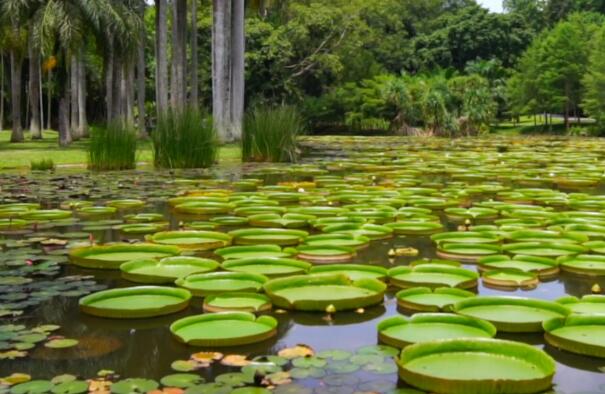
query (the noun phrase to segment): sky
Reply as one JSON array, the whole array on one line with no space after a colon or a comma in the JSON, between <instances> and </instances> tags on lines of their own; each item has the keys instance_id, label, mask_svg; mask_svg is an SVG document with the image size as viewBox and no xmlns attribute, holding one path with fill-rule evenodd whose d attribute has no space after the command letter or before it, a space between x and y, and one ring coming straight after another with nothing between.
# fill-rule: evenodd
<instances>
[{"instance_id":1,"label":"sky","mask_svg":"<svg viewBox=\"0 0 605 394\"><path fill-rule=\"evenodd\" d=\"M502 12L502 0L480 0L477 2L481 4L485 7L489 9L494 12Z\"/></svg>"}]
</instances>

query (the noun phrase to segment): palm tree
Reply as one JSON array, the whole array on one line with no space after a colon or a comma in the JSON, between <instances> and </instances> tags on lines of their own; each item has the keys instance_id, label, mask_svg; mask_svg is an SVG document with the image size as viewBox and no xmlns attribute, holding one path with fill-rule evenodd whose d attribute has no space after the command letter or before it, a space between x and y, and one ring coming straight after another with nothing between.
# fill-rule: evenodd
<instances>
[{"instance_id":1,"label":"palm tree","mask_svg":"<svg viewBox=\"0 0 605 394\"><path fill-rule=\"evenodd\" d=\"M30 117L30 125L29 129L31 134L31 139L41 139L42 135L41 102L41 81L40 58L40 46L36 39L35 41L34 35L30 33L28 49L29 55L29 99L31 116Z\"/></svg>"},{"instance_id":2,"label":"palm tree","mask_svg":"<svg viewBox=\"0 0 605 394\"><path fill-rule=\"evenodd\" d=\"M168 82L167 78L168 70L167 47L168 34L167 33L167 0L155 0L156 12L156 57L157 61L156 74L156 98L157 114L160 115L168 109Z\"/></svg>"}]
</instances>

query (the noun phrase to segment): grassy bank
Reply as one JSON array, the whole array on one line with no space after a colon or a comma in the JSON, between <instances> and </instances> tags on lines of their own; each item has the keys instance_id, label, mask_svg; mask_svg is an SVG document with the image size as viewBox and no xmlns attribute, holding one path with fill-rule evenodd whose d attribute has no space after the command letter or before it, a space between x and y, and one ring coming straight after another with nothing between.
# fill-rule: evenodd
<instances>
[{"instance_id":1,"label":"grassy bank","mask_svg":"<svg viewBox=\"0 0 605 394\"><path fill-rule=\"evenodd\" d=\"M78 166L87 167L87 149L89 141L87 139L78 141L66 148L59 147L57 143L57 133L53 131L44 131L42 140L31 141L29 133L25 134L26 141L22 143L9 143L10 131L0 131L0 169L29 168L31 160L52 159L56 165L60 167ZM226 145L219 148L218 162L222 164L239 162L241 158L241 148L237 145ZM152 164L152 147L150 141L139 141L137 156L138 167Z\"/></svg>"}]
</instances>

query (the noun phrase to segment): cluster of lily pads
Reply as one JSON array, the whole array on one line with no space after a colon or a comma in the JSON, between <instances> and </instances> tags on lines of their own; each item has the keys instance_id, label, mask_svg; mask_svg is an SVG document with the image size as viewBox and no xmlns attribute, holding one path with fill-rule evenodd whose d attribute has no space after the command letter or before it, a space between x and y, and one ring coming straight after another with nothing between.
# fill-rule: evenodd
<instances>
[{"instance_id":1,"label":"cluster of lily pads","mask_svg":"<svg viewBox=\"0 0 605 394\"><path fill-rule=\"evenodd\" d=\"M305 138L302 142L311 152L309 162L287 166L265 165L248 168L240 179L219 179L192 172L180 178L162 172L153 177L67 176L54 178L41 190L39 202L23 194L43 183L39 178L0 178L0 234L0 291L0 318L17 318L23 310L55 295L85 296L78 301L82 312L103 318L146 318L185 311L192 302L200 305L205 313L179 318L169 326L175 340L191 345L213 348L261 342L277 335L278 321L271 315L285 310L319 312L331 316L344 310L363 311L384 302L386 293L393 290L401 315L392 316L378 323L377 341L403 350L386 371L398 371L402 380L421 390L442 393L536 393L550 388L555 371L555 361L545 352L522 343L494 339L497 333L543 332L546 344L582 355L605 358L605 296L594 294L549 301L523 297L476 295L481 285L503 291L536 288L544 281L575 274L596 282L605 277L605 196L598 194L604 179L603 144L591 140L509 139L430 140ZM88 274L108 270L118 271L133 286L104 290L88 276L65 276L50 282L42 278L59 275L66 262ZM424 242L431 251L409 248L392 249L380 265L359 262L364 250L394 239L400 244ZM304 364L319 369L326 367L326 358L292 361L291 377ZM161 387L157 383L144 386L147 392ZM398 258L422 253L430 258ZM248 375L245 384L254 384L254 374ZM336 159L326 159L326 151L334 153Z\"/></svg>"}]
</instances>

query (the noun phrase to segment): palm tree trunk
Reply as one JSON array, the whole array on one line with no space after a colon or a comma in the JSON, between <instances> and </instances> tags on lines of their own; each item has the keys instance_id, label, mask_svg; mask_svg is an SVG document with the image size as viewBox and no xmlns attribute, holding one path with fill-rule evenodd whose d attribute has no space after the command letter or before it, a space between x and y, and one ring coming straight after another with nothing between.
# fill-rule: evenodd
<instances>
[{"instance_id":1,"label":"palm tree trunk","mask_svg":"<svg viewBox=\"0 0 605 394\"><path fill-rule=\"evenodd\" d=\"M5 74L4 61L4 57L2 53L0 53L0 131L4 130L4 119L5 113L4 109L5 107L4 103L5 93Z\"/></svg>"},{"instance_id":2,"label":"palm tree trunk","mask_svg":"<svg viewBox=\"0 0 605 394\"><path fill-rule=\"evenodd\" d=\"M231 82L230 73L231 69L229 60L231 51L231 0L227 1L223 0L213 0L212 52L212 66L213 120L219 139L222 143L232 141L230 129L231 125L231 106L230 102L231 96Z\"/></svg>"},{"instance_id":3,"label":"palm tree trunk","mask_svg":"<svg viewBox=\"0 0 605 394\"><path fill-rule=\"evenodd\" d=\"M141 36L137 54L136 79L137 77L137 92L136 96L138 109L138 116L137 120L140 138L144 138L148 137L146 128L145 105L145 68L146 70L145 61L145 55L146 33L144 27L141 31ZM144 17L146 5L144 1L141 1L141 16L142 20Z\"/></svg>"},{"instance_id":4,"label":"palm tree trunk","mask_svg":"<svg viewBox=\"0 0 605 394\"><path fill-rule=\"evenodd\" d=\"M198 43L197 12L197 0L191 0L191 69L190 74L191 78L190 83L190 103L193 108L199 108L198 99L199 86L198 75Z\"/></svg>"},{"instance_id":5,"label":"palm tree trunk","mask_svg":"<svg viewBox=\"0 0 605 394\"><path fill-rule=\"evenodd\" d=\"M171 104L173 108L179 108L183 106L185 102L186 93L185 82L186 56L186 29L187 23L186 19L187 13L187 5L186 0L173 0L173 37L172 70L171 93Z\"/></svg>"},{"instance_id":6,"label":"palm tree trunk","mask_svg":"<svg viewBox=\"0 0 605 394\"><path fill-rule=\"evenodd\" d=\"M231 139L240 141L242 133L242 127L244 111L245 67L245 37L244 26L245 0L234 0L233 4L232 21L232 69L231 73L232 81L232 96L231 103L232 107L231 124Z\"/></svg>"},{"instance_id":7,"label":"palm tree trunk","mask_svg":"<svg viewBox=\"0 0 605 394\"><path fill-rule=\"evenodd\" d=\"M47 120L46 129L50 130L51 129L52 111L52 70L50 69L48 70L47 87Z\"/></svg>"},{"instance_id":8,"label":"palm tree trunk","mask_svg":"<svg viewBox=\"0 0 605 394\"><path fill-rule=\"evenodd\" d=\"M124 94L124 98L125 118L129 125L133 125L134 121L134 63L130 62L125 62L123 66L124 70L123 80Z\"/></svg>"},{"instance_id":9,"label":"palm tree trunk","mask_svg":"<svg viewBox=\"0 0 605 394\"><path fill-rule=\"evenodd\" d=\"M165 112L168 106L168 84L167 75L168 71L167 54L167 0L156 0L156 48L157 56L156 79L156 102L158 114Z\"/></svg>"},{"instance_id":10,"label":"palm tree trunk","mask_svg":"<svg viewBox=\"0 0 605 394\"><path fill-rule=\"evenodd\" d=\"M32 139L41 139L41 129L40 106L40 58L38 49L33 47L34 46L30 39L29 52L29 99L31 115L30 122L30 127L29 127Z\"/></svg>"},{"instance_id":11,"label":"palm tree trunk","mask_svg":"<svg viewBox=\"0 0 605 394\"><path fill-rule=\"evenodd\" d=\"M115 63L114 55L113 46L110 41L108 53L105 58L105 82L106 104L106 120L109 124L114 118L114 97L113 93L114 85L114 61Z\"/></svg>"},{"instance_id":12,"label":"palm tree trunk","mask_svg":"<svg viewBox=\"0 0 605 394\"><path fill-rule=\"evenodd\" d=\"M14 50L12 50L10 55L11 73L11 97L12 125L11 142L20 142L24 141L23 128L22 130L21 107L22 74L22 63L20 55Z\"/></svg>"},{"instance_id":13,"label":"palm tree trunk","mask_svg":"<svg viewBox=\"0 0 605 394\"><path fill-rule=\"evenodd\" d=\"M70 123L72 134L73 140L79 140L80 138L78 120L79 122L78 109L78 84L79 80L78 75L78 69L79 69L77 56L75 53L71 55L70 60L69 74L70 78Z\"/></svg>"},{"instance_id":14,"label":"palm tree trunk","mask_svg":"<svg viewBox=\"0 0 605 394\"><path fill-rule=\"evenodd\" d=\"M89 137L87 118L86 107L86 97L87 93L86 80L86 69L83 57L84 56L80 55L78 61L78 127L79 125L78 134L82 137Z\"/></svg>"},{"instance_id":15,"label":"palm tree trunk","mask_svg":"<svg viewBox=\"0 0 605 394\"><path fill-rule=\"evenodd\" d=\"M65 94L60 97L59 104L59 146L65 147L71 144L72 140L70 129L69 112L69 90L65 88Z\"/></svg>"}]
</instances>

